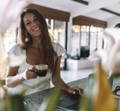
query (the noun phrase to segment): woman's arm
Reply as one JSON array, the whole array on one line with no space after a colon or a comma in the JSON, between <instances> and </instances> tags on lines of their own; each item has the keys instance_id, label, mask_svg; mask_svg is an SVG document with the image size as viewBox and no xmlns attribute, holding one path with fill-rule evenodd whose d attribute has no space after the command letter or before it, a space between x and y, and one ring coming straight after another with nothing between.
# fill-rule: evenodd
<instances>
[{"instance_id":1,"label":"woman's arm","mask_svg":"<svg viewBox=\"0 0 120 111\"><path fill-rule=\"evenodd\" d=\"M69 89L69 86L66 84L64 82L61 78L60 75L60 68L61 56L59 56L58 58L57 56L55 63L53 72L52 76L52 80L54 85L60 87L62 87L62 89L67 89L65 90Z\"/></svg>"},{"instance_id":2,"label":"woman's arm","mask_svg":"<svg viewBox=\"0 0 120 111\"><path fill-rule=\"evenodd\" d=\"M59 87L64 90L70 93L76 94L74 93L78 92L80 94L84 93L83 92L83 90L81 88L77 87L72 87L68 85L61 79L60 74L60 66L61 60L61 56L58 56L56 59L54 67L54 70L52 76L52 81L54 85Z\"/></svg>"},{"instance_id":3,"label":"woman's arm","mask_svg":"<svg viewBox=\"0 0 120 111\"><path fill-rule=\"evenodd\" d=\"M33 79L31 78L36 78L37 74L36 76L36 73L35 73L30 70L26 70L23 72L18 74L18 71L19 67L10 67L9 71L8 76L5 81L7 86L10 87L14 87L18 85L24 80Z\"/></svg>"},{"instance_id":4,"label":"woman's arm","mask_svg":"<svg viewBox=\"0 0 120 111\"><path fill-rule=\"evenodd\" d=\"M23 78L18 75L17 75L19 67L19 66L15 67L11 67L9 68L8 77L6 78L6 82L5 80L7 86L10 87L14 87L19 84L23 79L24 81L24 78Z\"/></svg>"}]
</instances>

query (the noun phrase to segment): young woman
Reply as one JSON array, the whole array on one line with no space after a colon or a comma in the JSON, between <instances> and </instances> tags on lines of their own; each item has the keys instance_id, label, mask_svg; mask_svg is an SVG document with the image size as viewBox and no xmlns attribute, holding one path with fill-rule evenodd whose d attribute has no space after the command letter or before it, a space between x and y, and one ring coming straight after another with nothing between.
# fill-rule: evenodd
<instances>
[{"instance_id":1,"label":"young woman","mask_svg":"<svg viewBox=\"0 0 120 111\"><path fill-rule=\"evenodd\" d=\"M37 87L33 89L27 88L23 85L25 84L32 85L36 84L40 81L47 77L50 77L54 85L60 87L64 90L70 93L74 93L79 92L79 94L82 94L83 90L80 88L76 87L72 87L63 82L63 81L60 76L60 65L62 54L63 52L64 54L64 50L59 44L53 43L52 43L49 35L47 26L46 22L44 18L37 10L33 9L25 9L21 15L20 29L21 31L21 39L25 49L26 55L26 61L19 66L17 67L12 67L10 68L8 77L6 79L6 85L10 88L11 86L11 90L16 89L26 88L27 89L27 93L30 93L43 90L50 87L50 82L46 83L43 84L38 87L37 85ZM35 70L35 65L42 65L44 64L48 65L48 71L46 76L44 77L37 76L37 75L34 70ZM18 49L20 49L18 45L12 49L13 54L14 53L17 53Z\"/></svg>"}]
</instances>

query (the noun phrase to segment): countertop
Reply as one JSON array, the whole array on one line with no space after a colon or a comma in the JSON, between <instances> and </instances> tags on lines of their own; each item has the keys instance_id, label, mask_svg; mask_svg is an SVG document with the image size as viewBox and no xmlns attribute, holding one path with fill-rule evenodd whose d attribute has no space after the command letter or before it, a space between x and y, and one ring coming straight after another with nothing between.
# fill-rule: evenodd
<instances>
[{"instance_id":1,"label":"countertop","mask_svg":"<svg viewBox=\"0 0 120 111\"><path fill-rule=\"evenodd\" d=\"M47 89L43 91L38 92L25 96L24 102L26 110L27 111L45 111L41 109L42 108L44 109L45 104L46 104L45 102L49 97L53 88L49 88L51 89ZM73 109L74 105L74 103L77 103L77 99L75 100L76 99L72 99L68 97L65 96L67 95L62 95L60 98L61 101L63 99L63 103L61 102L61 103L57 105L56 110L56 111L79 111L76 109L75 110ZM71 79L74 81L71 82L67 81L69 85L70 84L72 86L78 86L84 89L87 87L88 83L88 75L85 75L87 76L79 79L80 80L75 80ZM117 101L118 108L120 109L120 97L118 97L116 96L115 98ZM67 75L66 76L67 78ZM67 99L64 99L65 98ZM66 103L68 104L65 104ZM75 107L76 108L76 105Z\"/></svg>"},{"instance_id":2,"label":"countertop","mask_svg":"<svg viewBox=\"0 0 120 111\"><path fill-rule=\"evenodd\" d=\"M37 110L41 111L43 111L39 109L44 106L44 104L43 106L45 100L50 96L51 92L53 89L54 88L51 88L43 91L38 92L25 96L24 102L26 110L27 111L39 111ZM78 86L82 88L86 88L86 87L88 83L88 78L85 78L71 82L67 83L70 84L72 86ZM59 103L56 109L56 111L68 111L69 108L69 106L70 105L72 106L73 103L78 102L75 100L70 100L71 99L72 98L67 97L66 101L65 99L66 102L64 102L69 104L67 104L68 106L64 106L67 107L68 107L68 108L64 108L59 105L61 104L65 105L63 104L65 103L60 103L60 104ZM64 94L64 97L60 97L60 100L65 98L66 96ZM72 111L76 111L74 110L69 110ZM67 99L69 99L69 102L68 100Z\"/></svg>"}]
</instances>

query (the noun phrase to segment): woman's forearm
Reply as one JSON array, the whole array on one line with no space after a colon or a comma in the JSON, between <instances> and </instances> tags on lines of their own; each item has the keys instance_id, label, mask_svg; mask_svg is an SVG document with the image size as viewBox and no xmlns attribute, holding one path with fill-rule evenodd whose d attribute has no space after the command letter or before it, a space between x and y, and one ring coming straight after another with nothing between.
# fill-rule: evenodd
<instances>
[{"instance_id":1,"label":"woman's forearm","mask_svg":"<svg viewBox=\"0 0 120 111\"><path fill-rule=\"evenodd\" d=\"M65 83L61 78L62 77L54 77L53 76L52 81L54 85L61 88L62 89L67 90L71 87Z\"/></svg>"},{"instance_id":2,"label":"woman's forearm","mask_svg":"<svg viewBox=\"0 0 120 111\"><path fill-rule=\"evenodd\" d=\"M60 73L60 66L61 56L57 57L57 58L55 62L55 65L52 77L52 81L54 85L61 88L62 89L67 90L71 87L65 83L61 78Z\"/></svg>"},{"instance_id":3,"label":"woman's forearm","mask_svg":"<svg viewBox=\"0 0 120 111\"><path fill-rule=\"evenodd\" d=\"M9 87L14 87L21 83L24 79L22 76L23 75L18 74L20 75L10 76L8 76L5 81L5 84Z\"/></svg>"},{"instance_id":4,"label":"woman's forearm","mask_svg":"<svg viewBox=\"0 0 120 111\"><path fill-rule=\"evenodd\" d=\"M14 76L8 76L5 81L6 85L9 87L14 87L20 84L23 80L27 80L27 76L26 75L27 69L22 73L17 74Z\"/></svg>"}]
</instances>

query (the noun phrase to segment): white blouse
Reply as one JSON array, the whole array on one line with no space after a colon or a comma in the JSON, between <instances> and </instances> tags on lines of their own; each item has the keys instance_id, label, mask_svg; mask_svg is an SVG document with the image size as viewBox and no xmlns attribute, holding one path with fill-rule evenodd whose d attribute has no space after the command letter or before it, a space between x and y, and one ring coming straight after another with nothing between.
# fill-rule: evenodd
<instances>
[{"instance_id":1,"label":"white blouse","mask_svg":"<svg viewBox=\"0 0 120 111\"><path fill-rule=\"evenodd\" d=\"M52 73L51 75L49 71L45 77L36 76L38 77L33 79L27 80L25 80L20 83L20 84L13 88L8 88L8 91L12 93L17 93L21 91L23 89L27 90L26 91L26 93L27 95L38 91L44 90L48 88L50 88L50 83L52 75ZM57 54L57 56L61 56L65 51L65 50L60 44L56 43L52 43L54 50ZM19 68L18 73L18 74L22 74L23 73L27 70L33 67L32 66L32 65L26 63L26 61L25 61L23 62L22 62ZM9 55L13 54L11 55L14 55L15 53L15 55L21 52L20 50L22 50L20 47L20 45L16 45L10 50ZM42 83L43 81L43 85Z\"/></svg>"}]
</instances>

